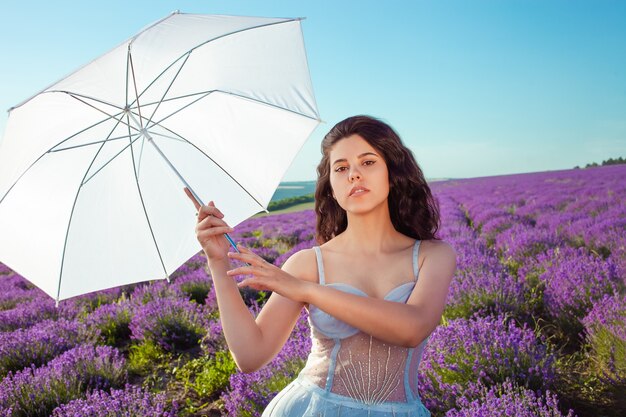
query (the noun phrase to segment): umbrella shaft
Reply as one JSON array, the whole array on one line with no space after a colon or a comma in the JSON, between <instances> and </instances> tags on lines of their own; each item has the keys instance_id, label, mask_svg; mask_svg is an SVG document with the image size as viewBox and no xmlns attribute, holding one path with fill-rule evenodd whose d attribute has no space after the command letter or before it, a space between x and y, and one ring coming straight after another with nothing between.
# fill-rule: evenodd
<instances>
[{"instance_id":1,"label":"umbrella shaft","mask_svg":"<svg viewBox=\"0 0 626 417\"><path fill-rule=\"evenodd\" d=\"M160 149L154 141L151 136L147 131L143 128L142 133L146 138L155 148L159 154L165 161L183 183L190 191L199 204L204 205L204 204L198 195L194 192L192 188L174 166ZM238 249L236 244L232 238L228 234L224 234L225 237L231 245L236 252L240 252Z\"/></svg>"}]
</instances>

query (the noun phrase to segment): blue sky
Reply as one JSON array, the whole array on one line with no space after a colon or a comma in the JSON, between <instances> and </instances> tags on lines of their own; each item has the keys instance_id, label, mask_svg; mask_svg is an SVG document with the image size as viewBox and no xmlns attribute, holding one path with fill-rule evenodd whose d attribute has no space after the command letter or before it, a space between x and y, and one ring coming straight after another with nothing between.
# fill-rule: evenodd
<instances>
[{"instance_id":1,"label":"blue sky","mask_svg":"<svg viewBox=\"0 0 626 417\"><path fill-rule=\"evenodd\" d=\"M353 114L370 114L388 121L413 151L428 178L459 178L564 169L626 154L626 2L601 0L575 1L522 0L408 1L331 0L299 1L246 0L198 1L24 1L4 3L0 17L0 109L8 109L133 35L140 29L177 9L182 12L289 17L306 17L303 26L312 80L321 117L325 121L313 134L285 176L284 180L314 180L321 138L334 123ZM0 132L4 132L8 113L1 113Z\"/></svg>"}]
</instances>

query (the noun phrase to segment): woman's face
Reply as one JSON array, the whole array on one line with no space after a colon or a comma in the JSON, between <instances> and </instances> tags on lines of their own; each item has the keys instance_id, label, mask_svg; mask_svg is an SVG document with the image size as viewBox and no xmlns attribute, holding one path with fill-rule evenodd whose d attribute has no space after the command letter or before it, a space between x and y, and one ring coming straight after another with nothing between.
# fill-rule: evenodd
<instances>
[{"instance_id":1,"label":"woman's face","mask_svg":"<svg viewBox=\"0 0 626 417\"><path fill-rule=\"evenodd\" d=\"M380 153L359 135L355 134L342 139L335 143L330 150L330 184L335 198L340 206L348 212L357 213L366 213L378 207L382 204L386 205L389 192L388 168L385 161Z\"/></svg>"}]
</instances>

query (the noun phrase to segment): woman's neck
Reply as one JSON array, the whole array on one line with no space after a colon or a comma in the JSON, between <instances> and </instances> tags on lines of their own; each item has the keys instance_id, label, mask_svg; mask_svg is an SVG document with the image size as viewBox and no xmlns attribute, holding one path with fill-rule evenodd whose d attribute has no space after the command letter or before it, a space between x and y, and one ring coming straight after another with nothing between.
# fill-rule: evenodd
<instances>
[{"instance_id":1,"label":"woman's neck","mask_svg":"<svg viewBox=\"0 0 626 417\"><path fill-rule=\"evenodd\" d=\"M348 213L347 224L346 230L338 236L342 248L350 252L354 251L363 254L376 254L395 251L399 246L406 245L405 236L396 231L391 220L387 205L382 205L379 209L371 211L365 214L360 214Z\"/></svg>"}]
</instances>

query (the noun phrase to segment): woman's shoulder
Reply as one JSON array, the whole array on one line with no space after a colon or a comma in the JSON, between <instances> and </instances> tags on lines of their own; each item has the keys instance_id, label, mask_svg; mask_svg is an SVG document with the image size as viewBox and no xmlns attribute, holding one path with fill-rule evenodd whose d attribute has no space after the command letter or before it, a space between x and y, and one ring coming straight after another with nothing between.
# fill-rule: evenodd
<instances>
[{"instance_id":1,"label":"woman's shoulder","mask_svg":"<svg viewBox=\"0 0 626 417\"><path fill-rule=\"evenodd\" d=\"M291 274L301 279L316 282L317 280L317 262L314 248L300 250L291 255L283 265L282 269Z\"/></svg>"},{"instance_id":2,"label":"woman's shoulder","mask_svg":"<svg viewBox=\"0 0 626 417\"><path fill-rule=\"evenodd\" d=\"M420 251L424 254L424 258L435 258L439 260L443 260L456 261L456 252L453 246L447 242L442 240L436 239L429 239L420 241Z\"/></svg>"}]
</instances>

